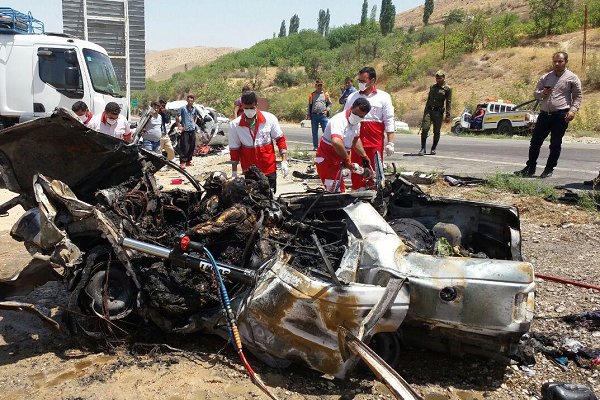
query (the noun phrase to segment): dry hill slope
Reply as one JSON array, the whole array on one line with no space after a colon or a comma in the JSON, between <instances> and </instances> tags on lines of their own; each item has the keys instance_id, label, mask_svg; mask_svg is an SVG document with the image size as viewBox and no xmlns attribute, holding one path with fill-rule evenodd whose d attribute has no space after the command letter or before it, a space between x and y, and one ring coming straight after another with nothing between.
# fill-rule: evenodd
<instances>
[{"instance_id":1,"label":"dry hill slope","mask_svg":"<svg viewBox=\"0 0 600 400\"><path fill-rule=\"evenodd\" d=\"M516 47L490 51L484 50L465 55L460 62L447 61L431 67L430 76L421 78L408 87L392 92L399 114L412 126L418 126L422 115L423 106L427 96L429 86L435 83L433 73L438 67L446 70L447 75L446 79L453 89L452 115L459 116L464 107L474 107L477 102L487 97L496 97L514 101L520 98L534 98L532 93L540 75L551 69L551 54L562 49L570 54L568 67L576 73L583 80L583 102L578 118L585 117L591 120L599 116L600 91L590 88L586 83L586 73L581 65L582 32L574 32L566 34L550 36ZM588 62L593 62L594 56L600 59L600 29L596 28L588 31ZM599 122L595 129L600 129ZM382 85L386 89L386 81Z\"/></svg>"},{"instance_id":2,"label":"dry hill slope","mask_svg":"<svg viewBox=\"0 0 600 400\"><path fill-rule=\"evenodd\" d=\"M429 21L431 25L441 23L443 19L451 11L457 9L463 9L467 14L479 10L491 9L498 13L510 11L519 14L524 14L528 12L527 0L437 0L434 4L434 9ZM396 15L395 22L395 27L402 27L406 29L411 26L418 27L422 25L423 9L422 5Z\"/></svg>"},{"instance_id":3,"label":"dry hill slope","mask_svg":"<svg viewBox=\"0 0 600 400\"><path fill-rule=\"evenodd\" d=\"M197 66L204 65L224 55L240 49L231 48L192 47L194 48L178 48L160 51L151 51L146 53L146 79L150 79L159 81L168 79L175 73L184 71L186 68L190 69Z\"/></svg>"}]
</instances>

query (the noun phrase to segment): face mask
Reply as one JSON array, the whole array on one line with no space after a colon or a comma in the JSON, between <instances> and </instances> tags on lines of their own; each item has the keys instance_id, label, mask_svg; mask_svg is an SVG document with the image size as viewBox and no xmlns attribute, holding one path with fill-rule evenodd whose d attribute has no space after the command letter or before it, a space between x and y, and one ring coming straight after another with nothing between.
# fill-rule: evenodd
<instances>
[{"instance_id":1,"label":"face mask","mask_svg":"<svg viewBox=\"0 0 600 400\"><path fill-rule=\"evenodd\" d=\"M359 91L363 91L366 90L367 86L367 83L365 82L359 82L358 86L359 90Z\"/></svg>"},{"instance_id":2,"label":"face mask","mask_svg":"<svg viewBox=\"0 0 600 400\"><path fill-rule=\"evenodd\" d=\"M362 121L364 120L364 118L352 113L348 116L348 118L349 124L354 126L355 125L356 125Z\"/></svg>"},{"instance_id":3,"label":"face mask","mask_svg":"<svg viewBox=\"0 0 600 400\"><path fill-rule=\"evenodd\" d=\"M83 123L85 123L87 120L87 115L85 114L81 116L79 116L80 121Z\"/></svg>"},{"instance_id":4,"label":"face mask","mask_svg":"<svg viewBox=\"0 0 600 400\"><path fill-rule=\"evenodd\" d=\"M113 125L118 121L116 119L108 118L106 120L107 124L112 126Z\"/></svg>"},{"instance_id":5,"label":"face mask","mask_svg":"<svg viewBox=\"0 0 600 400\"><path fill-rule=\"evenodd\" d=\"M244 109L244 113L246 117L251 119L255 117L256 115L256 109Z\"/></svg>"}]
</instances>

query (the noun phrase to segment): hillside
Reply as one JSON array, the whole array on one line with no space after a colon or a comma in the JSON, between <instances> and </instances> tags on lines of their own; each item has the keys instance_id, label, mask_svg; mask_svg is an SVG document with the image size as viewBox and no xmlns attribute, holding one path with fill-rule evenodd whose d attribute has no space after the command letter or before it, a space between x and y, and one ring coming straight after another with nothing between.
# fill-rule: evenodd
<instances>
[{"instance_id":1,"label":"hillside","mask_svg":"<svg viewBox=\"0 0 600 400\"><path fill-rule=\"evenodd\" d=\"M146 79L150 79L160 81L168 79L175 73L185 71L187 65L188 70L194 67L204 65L224 55L237 50L236 48L221 48L199 47L191 48L178 48L160 51L148 51L146 54Z\"/></svg>"},{"instance_id":2,"label":"hillside","mask_svg":"<svg viewBox=\"0 0 600 400\"><path fill-rule=\"evenodd\" d=\"M434 4L434 9L429 21L430 24L440 24L450 11L458 9L464 10L467 14L479 10L494 10L494 12L512 12L519 15L525 15L528 11L527 0L437 0ZM410 27L418 27L422 25L423 9L422 5L396 15L395 22L395 26L407 29Z\"/></svg>"},{"instance_id":3,"label":"hillside","mask_svg":"<svg viewBox=\"0 0 600 400\"><path fill-rule=\"evenodd\" d=\"M486 97L499 97L517 102L532 98L532 92L540 75L551 68L551 56L555 51L564 50L570 54L569 68L575 72L583 81L584 97L581 113L596 113L600 100L600 91L591 89L585 84L586 74L581 65L582 32L574 32L566 34L550 36L532 41L525 45L493 51L478 51L465 55L458 63L449 61L440 65L447 73L447 82L453 87L453 113L456 117L465 107L473 107L476 102ZM398 110L402 110L402 117L412 126L419 125L422 113L422 109L428 93L428 86L435 83L434 76L420 78L414 85L392 92ZM588 43L587 58L589 63L595 57L600 57L600 28L588 31ZM595 128L600 130L600 121ZM405 101L408 97L412 101Z\"/></svg>"}]
</instances>

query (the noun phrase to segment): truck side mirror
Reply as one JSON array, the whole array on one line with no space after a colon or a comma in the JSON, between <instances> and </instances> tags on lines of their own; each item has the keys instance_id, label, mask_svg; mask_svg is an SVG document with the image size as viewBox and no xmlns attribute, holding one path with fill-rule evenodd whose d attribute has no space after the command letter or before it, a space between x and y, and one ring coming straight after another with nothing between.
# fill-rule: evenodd
<instances>
[{"instance_id":1,"label":"truck side mirror","mask_svg":"<svg viewBox=\"0 0 600 400\"><path fill-rule=\"evenodd\" d=\"M64 53L65 62L71 65L77 65L78 63L77 57L76 53L74 49L69 49L68 51L67 49Z\"/></svg>"},{"instance_id":2,"label":"truck side mirror","mask_svg":"<svg viewBox=\"0 0 600 400\"><path fill-rule=\"evenodd\" d=\"M79 76L79 71L77 67L69 66L71 67L65 67L65 87L68 89L79 89L80 85Z\"/></svg>"}]
</instances>

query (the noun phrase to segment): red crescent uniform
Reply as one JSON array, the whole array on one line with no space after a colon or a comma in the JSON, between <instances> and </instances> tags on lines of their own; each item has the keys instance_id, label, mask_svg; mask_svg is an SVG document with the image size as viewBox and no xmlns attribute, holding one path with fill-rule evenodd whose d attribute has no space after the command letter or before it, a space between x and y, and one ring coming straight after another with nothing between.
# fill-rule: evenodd
<instances>
[{"instance_id":1,"label":"red crescent uniform","mask_svg":"<svg viewBox=\"0 0 600 400\"><path fill-rule=\"evenodd\" d=\"M395 132L394 111L390 95L386 92L378 89L374 87L372 92L367 96L362 92L355 92L349 95L344 107L344 111L350 109L355 100L361 97L367 99L371 106L370 112L366 115L364 120L361 122L360 133L361 140L365 151L370 160L372 166L375 166L374 156L378 151L383 161L384 153L385 132ZM365 180L356 174L352 174L352 188L357 189L365 186ZM362 161L360 156L356 152L352 152L351 157L352 162L362 165Z\"/></svg>"},{"instance_id":2,"label":"red crescent uniform","mask_svg":"<svg viewBox=\"0 0 600 400\"><path fill-rule=\"evenodd\" d=\"M330 119L321 139L315 157L316 169L327 191L334 192L339 180L342 167L342 163L345 159L342 158L336 153L331 141L335 137L342 139L347 152L350 153L354 138L359 136L359 124L355 125L350 125L348 120L351 110L348 109L335 115ZM345 189L344 180L339 181L339 191L344 193Z\"/></svg>"},{"instance_id":3,"label":"red crescent uniform","mask_svg":"<svg viewBox=\"0 0 600 400\"><path fill-rule=\"evenodd\" d=\"M230 158L233 163L241 162L242 172L246 171L250 166L255 165L266 175L272 174L276 172L276 158L273 140L275 141L281 155L287 153L286 139L282 131L277 118L273 114L257 110L256 116L257 120L253 130L249 125L244 114L243 114L230 123L229 140Z\"/></svg>"}]
</instances>

